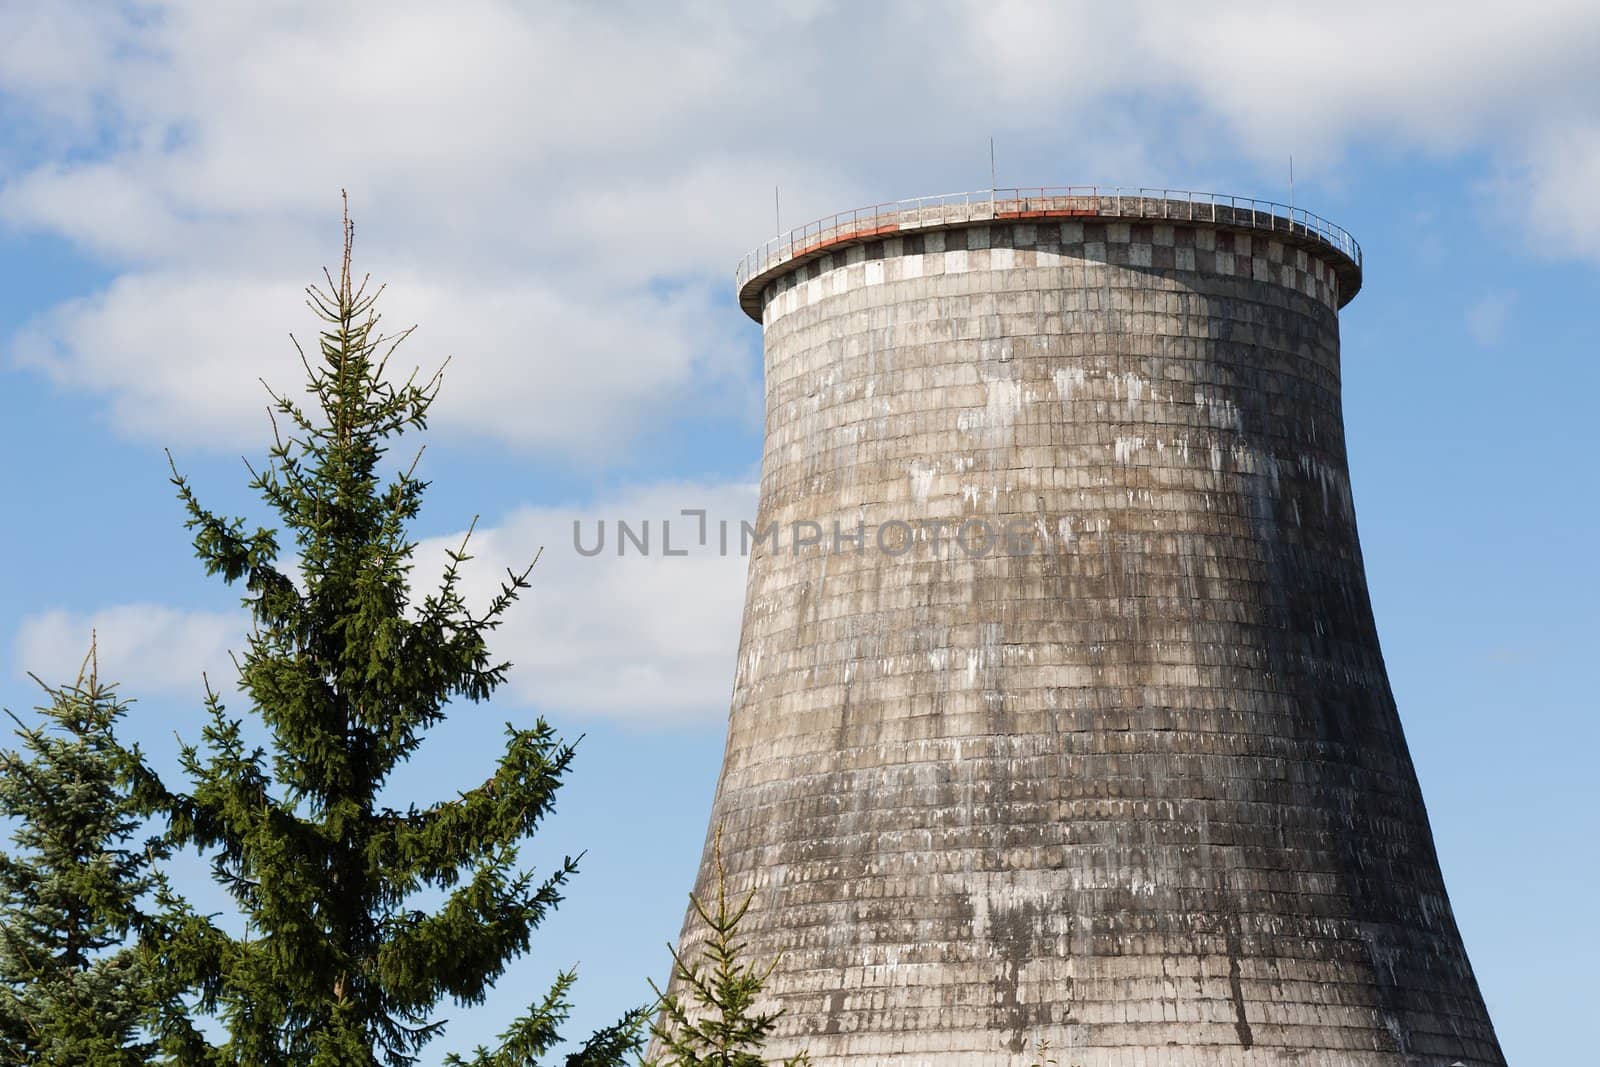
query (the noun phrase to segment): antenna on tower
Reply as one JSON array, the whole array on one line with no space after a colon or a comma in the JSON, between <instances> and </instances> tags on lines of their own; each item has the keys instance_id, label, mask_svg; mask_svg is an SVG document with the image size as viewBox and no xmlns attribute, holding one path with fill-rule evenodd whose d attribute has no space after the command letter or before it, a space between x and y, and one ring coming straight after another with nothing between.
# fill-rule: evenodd
<instances>
[{"instance_id":1,"label":"antenna on tower","mask_svg":"<svg viewBox=\"0 0 1600 1067\"><path fill-rule=\"evenodd\" d=\"M991 193L997 188L995 160L995 152L994 139L991 135L989 139L989 150L991 166Z\"/></svg>"},{"instance_id":2,"label":"antenna on tower","mask_svg":"<svg viewBox=\"0 0 1600 1067\"><path fill-rule=\"evenodd\" d=\"M1293 226L1294 194L1294 178L1293 157L1291 152L1288 159L1289 167L1289 200L1291 231Z\"/></svg>"}]
</instances>

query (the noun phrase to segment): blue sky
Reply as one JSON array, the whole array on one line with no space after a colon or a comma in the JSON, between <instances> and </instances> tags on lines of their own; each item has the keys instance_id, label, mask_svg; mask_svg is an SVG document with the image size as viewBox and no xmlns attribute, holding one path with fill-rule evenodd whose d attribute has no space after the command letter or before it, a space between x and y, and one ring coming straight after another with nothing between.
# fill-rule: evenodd
<instances>
[{"instance_id":1,"label":"blue sky","mask_svg":"<svg viewBox=\"0 0 1600 1067\"><path fill-rule=\"evenodd\" d=\"M421 325L407 350L425 368L452 357L423 469L436 483L419 531L427 561L480 514L478 588L544 543L534 591L501 639L514 679L493 707L463 707L394 788L425 799L478 780L503 722L544 714L582 742L579 768L533 858L589 850L571 899L485 1007L457 1016L437 1054L490 1036L559 966L580 962L578 1026L598 1023L645 996L680 922L715 782L744 581L739 559L582 560L569 548L572 519L657 517L696 507L733 520L752 512L760 441L760 331L737 310L729 281L737 256L772 234L775 184L786 226L857 204L989 185L988 137L994 136L1000 184L1168 185L1287 200L1287 158L1295 155L1295 202L1345 225L1365 246L1366 288L1342 314L1346 415L1354 492L1380 633L1459 922L1511 1063L1578 1062L1592 1047L1595 851L1593 642L1597 634L1595 399L1600 394L1592 320L1600 278L1600 11L1591 4L1340 6L1314 15L1271 4L1133 5L886 4L862 10L819 2L685 8L397 4L374 10L289 3L249 16L218 5L0 5L0 417L9 454L0 485L12 519L0 528L0 703L17 710L35 703L26 670L60 678L99 629L104 667L137 702L128 727L161 759L198 730L201 670L220 676L243 631L235 593L199 572L169 488L164 446L212 505L255 515L239 456L260 457L269 434L259 382L298 385L289 333L313 330L299 293L337 253L339 188L350 190L360 266L386 282L390 322Z\"/></svg>"}]
</instances>

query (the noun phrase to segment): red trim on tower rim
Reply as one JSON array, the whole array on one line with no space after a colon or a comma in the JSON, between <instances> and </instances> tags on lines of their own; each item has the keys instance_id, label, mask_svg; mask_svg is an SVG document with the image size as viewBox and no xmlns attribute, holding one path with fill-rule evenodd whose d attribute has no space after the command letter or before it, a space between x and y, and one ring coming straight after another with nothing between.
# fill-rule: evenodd
<instances>
[{"instance_id":1,"label":"red trim on tower rim","mask_svg":"<svg viewBox=\"0 0 1600 1067\"><path fill-rule=\"evenodd\" d=\"M792 259L837 245L857 243L861 241L886 234L897 232L902 228L897 223L871 228L866 228L833 235L824 240L795 249L791 254Z\"/></svg>"}]
</instances>

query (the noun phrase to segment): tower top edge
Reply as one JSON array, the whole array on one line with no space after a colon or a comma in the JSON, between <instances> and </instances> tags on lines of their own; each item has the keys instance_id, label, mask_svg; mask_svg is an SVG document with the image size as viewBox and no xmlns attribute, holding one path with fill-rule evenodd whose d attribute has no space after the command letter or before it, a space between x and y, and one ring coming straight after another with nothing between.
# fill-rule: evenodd
<instances>
[{"instance_id":1,"label":"tower top edge","mask_svg":"<svg viewBox=\"0 0 1600 1067\"><path fill-rule=\"evenodd\" d=\"M1236 231L1269 233L1286 244L1326 256L1339 278L1339 306L1347 304L1361 287L1363 264L1361 246L1343 227L1301 208L1247 197L1182 190L1081 186L996 189L923 197L842 211L778 235L742 257L734 274L740 307L759 323L762 318L762 294L768 282L798 266L839 249L895 236L1002 222L1113 220L1158 224L1182 224Z\"/></svg>"}]
</instances>

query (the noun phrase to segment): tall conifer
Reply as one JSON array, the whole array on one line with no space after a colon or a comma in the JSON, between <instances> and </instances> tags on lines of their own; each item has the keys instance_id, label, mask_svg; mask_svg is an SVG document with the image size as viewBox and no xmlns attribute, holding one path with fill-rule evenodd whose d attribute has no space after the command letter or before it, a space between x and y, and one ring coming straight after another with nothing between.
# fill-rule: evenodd
<instances>
[{"instance_id":1,"label":"tall conifer","mask_svg":"<svg viewBox=\"0 0 1600 1067\"><path fill-rule=\"evenodd\" d=\"M93 649L74 683L55 688L41 683L49 700L38 726L13 719L22 749L0 752L0 815L12 820L15 851L0 854L0 1063L66 1067L134 1067L158 1061L165 1009L178 1007L174 1021L182 1026L178 990L138 949L136 940L150 929L145 912L171 899L154 864L164 849L159 843L135 840L141 821L130 793L129 756L114 738L114 725L125 710L112 685L101 682Z\"/></svg>"},{"instance_id":2,"label":"tall conifer","mask_svg":"<svg viewBox=\"0 0 1600 1067\"><path fill-rule=\"evenodd\" d=\"M528 582L528 571L508 572L498 594L476 611L462 595L460 568L469 558L465 540L430 593L417 600L409 586L415 543L408 532L427 487L410 466L385 462L399 437L424 428L441 379L391 378L387 361L410 331L383 336L375 306L382 291L351 273L352 228L346 212L341 269L306 292L322 326L315 356L302 352L309 400L272 393L275 444L251 483L289 537L208 511L176 470L173 477L206 571L243 586L254 625L239 665L239 687L265 741L258 747L212 692L203 744L182 751L189 791L169 794L152 778L152 788L171 817L173 842L206 850L246 922L242 936L196 930L170 953L169 963L206 987L201 1006L222 1016L228 1034L217 1060L254 1067L397 1067L411 1062L440 1029L439 1002L479 1003L558 902L575 865L571 859L538 878L518 863L518 848L548 816L575 754L544 721L506 729L506 748L488 779L448 799L420 807L387 802L383 787L444 717L450 701L484 702L503 681L509 665L492 659L486 641ZM571 978L565 974L478 1062L501 1067L532 1066L556 1044ZM569 1063L619 1063L638 1020L599 1033Z\"/></svg>"}]
</instances>

